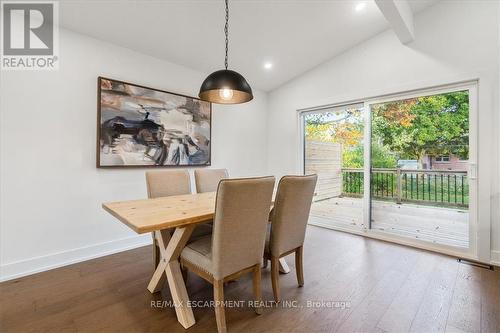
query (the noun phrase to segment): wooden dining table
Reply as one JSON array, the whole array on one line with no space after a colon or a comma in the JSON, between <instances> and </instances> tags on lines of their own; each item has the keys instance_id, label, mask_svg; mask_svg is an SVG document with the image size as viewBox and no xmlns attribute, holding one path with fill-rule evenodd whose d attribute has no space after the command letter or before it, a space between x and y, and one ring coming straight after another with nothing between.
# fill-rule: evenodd
<instances>
[{"instance_id":1,"label":"wooden dining table","mask_svg":"<svg viewBox=\"0 0 500 333\"><path fill-rule=\"evenodd\" d=\"M195 320L192 309L189 305L189 299L184 280L180 268L179 257L193 230L197 224L206 223L214 219L216 192L171 196L157 198L103 203L102 208L139 234L153 232L159 248L161 259L154 272L147 288L152 293L159 292L163 287L166 280L168 282L178 321L186 329L195 324ZM291 271L282 257L280 263L280 270L284 273Z\"/></svg>"}]
</instances>

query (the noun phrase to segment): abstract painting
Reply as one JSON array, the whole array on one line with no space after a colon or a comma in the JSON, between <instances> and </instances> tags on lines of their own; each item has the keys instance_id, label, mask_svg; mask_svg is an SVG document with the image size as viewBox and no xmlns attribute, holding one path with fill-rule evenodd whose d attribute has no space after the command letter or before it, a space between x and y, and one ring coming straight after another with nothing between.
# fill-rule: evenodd
<instances>
[{"instance_id":1,"label":"abstract painting","mask_svg":"<svg viewBox=\"0 0 500 333\"><path fill-rule=\"evenodd\" d=\"M211 159L211 103L191 97L106 78L98 77L98 128L97 167L198 166L209 166Z\"/></svg>"}]
</instances>

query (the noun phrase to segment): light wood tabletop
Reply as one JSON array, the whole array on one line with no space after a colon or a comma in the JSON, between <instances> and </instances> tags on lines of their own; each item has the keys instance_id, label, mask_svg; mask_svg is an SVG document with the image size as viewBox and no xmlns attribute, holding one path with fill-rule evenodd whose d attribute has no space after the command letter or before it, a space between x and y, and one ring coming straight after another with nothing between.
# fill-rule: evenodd
<instances>
[{"instance_id":1,"label":"light wood tabletop","mask_svg":"<svg viewBox=\"0 0 500 333\"><path fill-rule=\"evenodd\" d=\"M190 224L195 224L210 221L214 217L216 192L208 192L206 193L192 194L148 199L103 203L102 206L105 210L139 234L165 229L173 228Z\"/></svg>"}]
</instances>

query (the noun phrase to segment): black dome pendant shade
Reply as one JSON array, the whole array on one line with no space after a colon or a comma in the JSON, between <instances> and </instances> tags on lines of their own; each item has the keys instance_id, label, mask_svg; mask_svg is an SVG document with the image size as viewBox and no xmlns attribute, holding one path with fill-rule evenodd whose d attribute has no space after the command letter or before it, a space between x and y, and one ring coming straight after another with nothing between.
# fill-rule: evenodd
<instances>
[{"instance_id":1,"label":"black dome pendant shade","mask_svg":"<svg viewBox=\"0 0 500 333\"><path fill-rule=\"evenodd\" d=\"M234 71L225 69L212 72L203 82L200 89L199 96L201 99L206 101L223 104L235 104L248 102L253 99L252 89L244 77L240 74Z\"/></svg>"},{"instance_id":2,"label":"black dome pendant shade","mask_svg":"<svg viewBox=\"0 0 500 333\"><path fill-rule=\"evenodd\" d=\"M226 10L225 37L225 69L216 71L209 75L203 82L200 88L199 96L202 100L215 103L224 104L238 104L247 102L253 99L252 89L244 77L240 74L232 70L227 69L228 67L228 19L229 15L228 0L225 0Z\"/></svg>"}]
</instances>

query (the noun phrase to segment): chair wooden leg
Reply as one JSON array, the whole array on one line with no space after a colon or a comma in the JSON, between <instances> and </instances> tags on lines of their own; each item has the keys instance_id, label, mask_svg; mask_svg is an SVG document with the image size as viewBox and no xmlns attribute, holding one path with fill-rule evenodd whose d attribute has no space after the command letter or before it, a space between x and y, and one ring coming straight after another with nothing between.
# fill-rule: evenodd
<instances>
[{"instance_id":1,"label":"chair wooden leg","mask_svg":"<svg viewBox=\"0 0 500 333\"><path fill-rule=\"evenodd\" d=\"M257 264L254 269L253 274L253 289L256 307L255 305L255 311L258 315L262 314L262 309L261 305L262 301L261 286L261 269L260 264Z\"/></svg>"},{"instance_id":2,"label":"chair wooden leg","mask_svg":"<svg viewBox=\"0 0 500 333\"><path fill-rule=\"evenodd\" d=\"M271 257L271 275L273 292L275 301L278 302L280 301L279 277L279 258L277 257Z\"/></svg>"},{"instance_id":3,"label":"chair wooden leg","mask_svg":"<svg viewBox=\"0 0 500 333\"><path fill-rule=\"evenodd\" d=\"M217 329L219 333L225 333L227 332L225 316L224 301L223 280L215 280L213 284L214 294L215 309L215 313L217 325Z\"/></svg>"},{"instance_id":4,"label":"chair wooden leg","mask_svg":"<svg viewBox=\"0 0 500 333\"><path fill-rule=\"evenodd\" d=\"M157 240L156 240L154 232L152 234L153 239L152 248L153 266L153 271L156 270L161 258L160 250L158 246Z\"/></svg>"},{"instance_id":5,"label":"chair wooden leg","mask_svg":"<svg viewBox=\"0 0 500 333\"><path fill-rule=\"evenodd\" d=\"M303 267L303 246L301 246L296 249L295 254L295 260L296 272L298 284L301 288L304 284Z\"/></svg>"},{"instance_id":6,"label":"chair wooden leg","mask_svg":"<svg viewBox=\"0 0 500 333\"><path fill-rule=\"evenodd\" d=\"M182 263L181 266L181 270L183 279L185 283L187 283L188 275L188 269L182 266Z\"/></svg>"}]
</instances>

